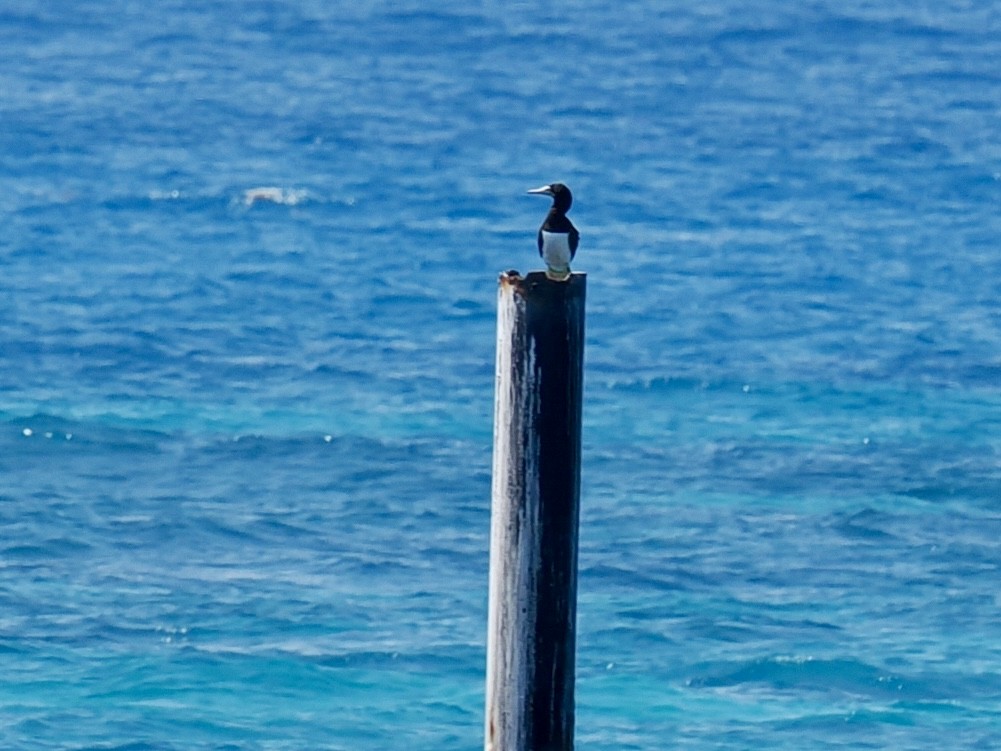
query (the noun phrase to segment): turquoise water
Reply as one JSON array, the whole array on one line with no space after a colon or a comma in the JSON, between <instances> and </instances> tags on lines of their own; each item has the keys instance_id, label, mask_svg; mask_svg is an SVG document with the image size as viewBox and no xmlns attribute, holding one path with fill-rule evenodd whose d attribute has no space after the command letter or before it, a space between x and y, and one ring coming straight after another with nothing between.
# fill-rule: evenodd
<instances>
[{"instance_id":1,"label":"turquoise water","mask_svg":"<svg viewBox=\"0 0 1001 751\"><path fill-rule=\"evenodd\" d=\"M22 3L2 8L0 318L0 747L55 749L469 749L482 745L496 277L504 268L537 269L534 235L546 207L523 191L557 178L572 186L582 242L575 269L589 273L578 651L577 740L579 749L990 749L1001 743L1001 630L997 589L1001 524L1001 228L1000 13L969 4L715 2L687 5L436 3L136 3L124 2Z\"/></svg>"}]
</instances>

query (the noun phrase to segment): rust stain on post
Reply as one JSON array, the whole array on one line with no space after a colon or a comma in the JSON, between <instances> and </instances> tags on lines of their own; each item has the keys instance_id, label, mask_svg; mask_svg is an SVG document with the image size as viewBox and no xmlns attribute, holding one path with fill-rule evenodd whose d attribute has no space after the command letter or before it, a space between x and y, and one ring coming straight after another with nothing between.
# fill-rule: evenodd
<instances>
[{"instance_id":1,"label":"rust stain on post","mask_svg":"<svg viewBox=\"0 0 1001 751\"><path fill-rule=\"evenodd\" d=\"M501 273L499 276L499 286L502 290L512 288L519 290L521 289L524 279L517 270L512 269Z\"/></svg>"}]
</instances>

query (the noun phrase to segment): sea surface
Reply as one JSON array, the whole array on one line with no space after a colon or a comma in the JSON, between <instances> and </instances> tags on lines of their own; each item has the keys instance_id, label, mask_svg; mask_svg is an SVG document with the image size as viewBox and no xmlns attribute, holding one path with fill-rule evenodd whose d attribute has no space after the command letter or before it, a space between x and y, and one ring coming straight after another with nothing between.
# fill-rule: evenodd
<instances>
[{"instance_id":1,"label":"sea surface","mask_svg":"<svg viewBox=\"0 0 1001 751\"><path fill-rule=\"evenodd\" d=\"M0 7L0 749L453 751L482 748L497 273L539 268L534 235L548 204L524 191L558 179L571 185L582 241L574 269L588 274L576 725L579 750L999 749L1001 738L1001 5L963 0L703 0L699 2L273 1L6 0Z\"/></svg>"}]
</instances>

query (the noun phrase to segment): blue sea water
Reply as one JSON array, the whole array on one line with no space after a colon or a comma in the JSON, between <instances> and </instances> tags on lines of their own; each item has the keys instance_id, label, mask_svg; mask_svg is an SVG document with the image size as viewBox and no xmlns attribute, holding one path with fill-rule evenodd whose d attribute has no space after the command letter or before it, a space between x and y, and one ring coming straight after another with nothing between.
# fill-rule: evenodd
<instances>
[{"instance_id":1,"label":"blue sea water","mask_svg":"<svg viewBox=\"0 0 1001 751\"><path fill-rule=\"evenodd\" d=\"M500 270L538 268L533 237L546 205L523 190L559 178L572 186L582 243L575 267L589 274L578 647L577 744L580 749L994 749L1001 746L1001 77L1001 11L992 3L884 0L632 2L189 2L21 0L0 5L0 711L2 749L467 749L482 746L496 278Z\"/></svg>"}]
</instances>

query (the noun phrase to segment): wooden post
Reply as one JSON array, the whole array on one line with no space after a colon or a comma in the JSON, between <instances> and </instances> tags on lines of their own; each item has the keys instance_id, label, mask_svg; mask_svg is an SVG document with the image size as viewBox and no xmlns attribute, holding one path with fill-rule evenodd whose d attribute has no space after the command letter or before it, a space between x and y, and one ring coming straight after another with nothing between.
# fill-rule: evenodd
<instances>
[{"instance_id":1,"label":"wooden post","mask_svg":"<svg viewBox=\"0 0 1001 751\"><path fill-rule=\"evenodd\" d=\"M485 750L490 751L572 751L574 742L574 706L577 557L580 478L583 363L586 274L574 274L566 281L552 281L541 271L522 276L508 271L499 279L487 662Z\"/></svg>"}]
</instances>

